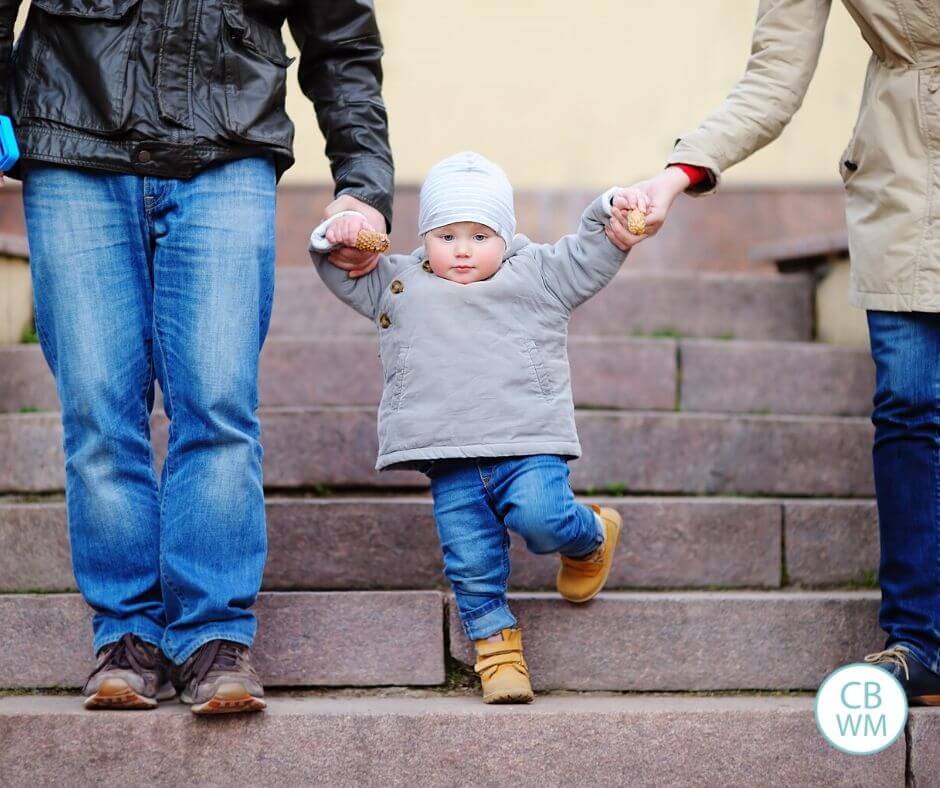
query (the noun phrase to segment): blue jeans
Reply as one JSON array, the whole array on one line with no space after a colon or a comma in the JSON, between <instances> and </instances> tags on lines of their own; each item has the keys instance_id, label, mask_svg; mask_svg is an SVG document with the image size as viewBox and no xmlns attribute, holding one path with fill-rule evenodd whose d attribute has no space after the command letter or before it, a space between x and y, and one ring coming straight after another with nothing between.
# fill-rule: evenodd
<instances>
[{"instance_id":1,"label":"blue jeans","mask_svg":"<svg viewBox=\"0 0 940 788\"><path fill-rule=\"evenodd\" d=\"M205 642L221 638L251 645L257 628L252 608L260 585L267 550L258 405L258 360L269 322L274 288L275 169L268 158L246 158L208 169L189 180L104 173L29 162L24 167L23 197L30 250L37 330L44 355L56 379L64 435L66 494L73 567L79 590L93 610L94 651L131 633L159 647L178 664ZM158 486L148 431L156 377L170 421L168 453Z\"/></svg>"},{"instance_id":2,"label":"blue jeans","mask_svg":"<svg viewBox=\"0 0 940 788\"><path fill-rule=\"evenodd\" d=\"M887 646L905 644L917 659L936 673L940 668L940 490L940 314L868 312L873 358L876 364L877 380L873 419L876 430L873 457L880 526L881 556L879 579L882 591L880 623L887 634Z\"/></svg>"},{"instance_id":3,"label":"blue jeans","mask_svg":"<svg viewBox=\"0 0 940 788\"><path fill-rule=\"evenodd\" d=\"M431 481L435 517L443 552L445 573L452 586L465 632L471 640L483 639L518 624L507 603L507 585L510 571L509 530L518 533L532 552L542 554L557 552L572 557L586 556L601 545L604 538L593 511L576 502L568 480L569 470L565 459L554 454L506 458L434 461L426 472Z\"/></svg>"}]
</instances>

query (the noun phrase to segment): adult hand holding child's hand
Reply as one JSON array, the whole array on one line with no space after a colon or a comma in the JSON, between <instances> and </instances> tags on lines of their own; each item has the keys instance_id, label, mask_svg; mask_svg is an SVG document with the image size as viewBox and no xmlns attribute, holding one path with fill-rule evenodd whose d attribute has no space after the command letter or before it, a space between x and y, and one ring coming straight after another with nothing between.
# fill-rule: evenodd
<instances>
[{"instance_id":1,"label":"adult hand holding child's hand","mask_svg":"<svg viewBox=\"0 0 940 788\"><path fill-rule=\"evenodd\" d=\"M380 254L367 251L361 251L355 248L357 232L364 228L383 232L387 223L380 212L371 206L349 195L341 195L326 207L323 219L328 218L342 211L355 211L363 216L365 220L360 220L356 217L343 217L330 226L327 232L327 238L333 243L339 243L343 246L331 252L328 258L333 265L347 272L350 278L358 278L371 272L377 265ZM356 231L352 233L351 241L346 239L345 232L342 237L330 235L341 225L345 227L349 221L356 222Z\"/></svg>"},{"instance_id":2,"label":"adult hand holding child's hand","mask_svg":"<svg viewBox=\"0 0 940 788\"><path fill-rule=\"evenodd\" d=\"M690 184L689 176L679 167L669 167L650 179L636 183L625 192L638 192L643 195L646 204L644 237L651 237L660 230L674 201ZM628 206L625 199L620 199L619 194L613 204L613 214L619 221L615 228L615 237L622 243L626 242L629 235L626 231Z\"/></svg>"},{"instance_id":3,"label":"adult hand holding child's hand","mask_svg":"<svg viewBox=\"0 0 940 788\"><path fill-rule=\"evenodd\" d=\"M646 216L650 209L650 202L648 196L636 186L617 190L612 201L612 212L609 223L605 228L605 232L609 240L619 249L624 252L628 252L632 247L643 240L648 234L645 229L646 225Z\"/></svg>"}]
</instances>

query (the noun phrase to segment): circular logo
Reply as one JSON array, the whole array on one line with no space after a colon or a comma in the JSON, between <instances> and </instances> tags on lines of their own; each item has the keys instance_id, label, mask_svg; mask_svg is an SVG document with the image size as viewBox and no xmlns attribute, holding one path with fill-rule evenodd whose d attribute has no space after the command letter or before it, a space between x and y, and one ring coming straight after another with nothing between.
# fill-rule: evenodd
<instances>
[{"instance_id":1,"label":"circular logo","mask_svg":"<svg viewBox=\"0 0 940 788\"><path fill-rule=\"evenodd\" d=\"M816 695L815 714L817 726L824 737L833 747L845 753L863 755L878 753L893 744L904 729L908 715L908 704L904 690L896 678L881 668L865 663L854 663L835 670L824 679Z\"/></svg>"}]
</instances>

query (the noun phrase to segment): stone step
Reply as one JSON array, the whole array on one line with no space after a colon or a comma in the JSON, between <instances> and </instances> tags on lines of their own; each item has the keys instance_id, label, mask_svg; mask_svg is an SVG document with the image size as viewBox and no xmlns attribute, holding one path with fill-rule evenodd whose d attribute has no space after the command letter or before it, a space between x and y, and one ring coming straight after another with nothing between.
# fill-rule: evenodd
<instances>
[{"instance_id":1,"label":"stone step","mask_svg":"<svg viewBox=\"0 0 940 788\"><path fill-rule=\"evenodd\" d=\"M571 483L576 490L619 493L800 495L809 496L864 497L874 493L870 462L872 427L868 420L818 417L705 415L680 413L580 411L578 425L584 456L572 464ZM374 407L345 407L341 408L275 408L262 410L266 486L276 489L320 486L427 488L427 478L412 471L375 472L377 441ZM0 446L5 456L30 460L0 464L0 493L25 493L62 490L64 473L59 414L0 414ZM157 447L165 445L165 419L157 417L154 422Z\"/></svg>"},{"instance_id":2,"label":"stone step","mask_svg":"<svg viewBox=\"0 0 940 788\"><path fill-rule=\"evenodd\" d=\"M523 632L524 647L533 685L537 689L656 691L789 690L815 690L826 675L840 665L861 660L864 655L883 648L884 636L877 624L880 592L861 591L801 592L604 592L584 606L571 605L552 593L516 593L508 599ZM473 649L463 632L454 603L449 604L450 655L468 665L473 665Z\"/></svg>"},{"instance_id":3,"label":"stone step","mask_svg":"<svg viewBox=\"0 0 940 788\"><path fill-rule=\"evenodd\" d=\"M57 411L60 406L53 377L43 357L38 344L0 346L0 413L9 413L27 410L44 411Z\"/></svg>"},{"instance_id":4,"label":"stone step","mask_svg":"<svg viewBox=\"0 0 940 788\"><path fill-rule=\"evenodd\" d=\"M264 584L270 590L420 589L446 587L430 498L269 499L267 503L269 552ZM684 499L599 498L591 500L618 508L625 520L619 558L608 581L608 588L739 586L778 587L781 579L781 534L782 508L779 503L720 499ZM0 592L74 590L64 503L26 504L0 503ZM512 586L519 589L554 589L558 563L557 555L533 555L513 536Z\"/></svg>"},{"instance_id":5,"label":"stone step","mask_svg":"<svg viewBox=\"0 0 940 788\"><path fill-rule=\"evenodd\" d=\"M115 784L138 785L145 774L147 784L172 786L190 784L375 786L542 785L796 786L904 786L908 759L917 786L932 785L940 765L936 745L940 715L929 710L913 710L909 722L911 753L904 736L875 756L857 757L833 750L816 730L810 697L583 696L539 697L531 706L485 706L477 697L349 697L344 695L287 697L271 695L267 713L250 718L197 719L176 701L151 712L83 712L77 697L0 697L0 771L9 785Z\"/></svg>"},{"instance_id":6,"label":"stone step","mask_svg":"<svg viewBox=\"0 0 940 788\"><path fill-rule=\"evenodd\" d=\"M699 498L591 498L598 503L616 508L625 520L617 559L607 584L607 589L742 587L772 588L780 586L785 562L789 583L812 586L873 582L877 572L879 552L876 509L872 501L824 501ZM353 590L445 588L430 497L268 498L268 556L263 586L269 590ZM65 507L61 502L39 503L0 503L0 592L50 592L74 590ZM513 534L511 586L516 589L553 590L558 557L530 554Z\"/></svg>"},{"instance_id":7,"label":"stone step","mask_svg":"<svg viewBox=\"0 0 940 788\"><path fill-rule=\"evenodd\" d=\"M571 323L571 334L616 336L649 335L807 341L813 337L813 287L811 279L801 275L785 276L685 272L681 273L650 273L624 269L598 294L575 311ZM372 323L342 303L326 289L312 268L279 268L271 334L313 337L354 334L373 335L376 329Z\"/></svg>"},{"instance_id":8,"label":"stone step","mask_svg":"<svg viewBox=\"0 0 940 788\"><path fill-rule=\"evenodd\" d=\"M790 342L685 340L679 346L681 377L681 408L686 411L724 413L764 413L869 417L876 382L874 367L869 351L816 343Z\"/></svg>"},{"instance_id":9,"label":"stone step","mask_svg":"<svg viewBox=\"0 0 940 788\"><path fill-rule=\"evenodd\" d=\"M256 667L270 686L327 686L438 685L444 682L443 595L434 591L397 592L297 593L261 594L256 607L260 629L255 649ZM0 688L49 687L81 687L93 663L91 643L91 611L77 594L0 595L0 632L4 633L0 659ZM389 632L408 632L407 638L389 638ZM421 648L408 647L404 644L421 643Z\"/></svg>"},{"instance_id":10,"label":"stone step","mask_svg":"<svg viewBox=\"0 0 940 788\"><path fill-rule=\"evenodd\" d=\"M576 406L614 409L655 410L709 412L868 416L875 382L873 368L868 352L811 343L651 339L573 336L568 344ZM381 394L382 372L374 336L303 339L273 337L266 343L261 360L261 402L266 406L378 405ZM59 408L53 380L37 345L0 347L0 413L27 410L51 411ZM677 394L677 377L682 381Z\"/></svg>"},{"instance_id":11,"label":"stone step","mask_svg":"<svg viewBox=\"0 0 940 788\"><path fill-rule=\"evenodd\" d=\"M836 666L856 660L884 643L877 622L878 592L605 592L587 605L574 606L552 593L516 593L509 600L522 628L534 686L543 689L638 691L811 690ZM451 601L448 621L440 593L432 591L310 592L262 593L257 607L260 631L256 657L261 676L269 686L306 686L430 685L444 682L444 631L449 631L451 656L472 665L471 645L465 639ZM75 687L82 683L91 663L89 610L77 594L0 595L0 631L7 633L0 657L0 688Z\"/></svg>"},{"instance_id":12,"label":"stone step","mask_svg":"<svg viewBox=\"0 0 940 788\"><path fill-rule=\"evenodd\" d=\"M261 401L264 406L284 406L379 405L383 378L375 336L307 339L270 338L262 351L260 375ZM675 410L677 402L676 378L677 360L676 341L665 339L575 337L570 341L569 354L577 406L620 409ZM0 412L17 412L23 410L55 411L60 407L55 385L38 345L0 346Z\"/></svg>"},{"instance_id":13,"label":"stone step","mask_svg":"<svg viewBox=\"0 0 940 788\"><path fill-rule=\"evenodd\" d=\"M874 501L807 500L785 502L783 508L784 543L787 582L798 585L817 586L859 583L870 586L877 579L880 554L879 532L877 507Z\"/></svg>"},{"instance_id":14,"label":"stone step","mask_svg":"<svg viewBox=\"0 0 940 788\"><path fill-rule=\"evenodd\" d=\"M661 271L690 270L732 271L749 273L776 271L771 265L757 265L750 257L754 247L771 239L802 238L807 232L806 216L812 216L812 233L831 235L845 232L844 188L840 182L825 186L816 183L802 186L762 185L748 186L726 185L707 201L677 201L670 211L669 224L658 234L655 243L644 243L634 248L624 268ZM309 271L310 261L306 250L310 233L326 205L333 200L333 182L301 183L280 181L277 192L277 262L279 274L287 265ZM570 187L513 189L518 230L537 242L553 242L576 228L584 208L597 196L596 188ZM420 183L396 184L394 196L394 220L390 240L394 252L412 251L421 241L417 234ZM9 178L0 193L0 233L23 237L25 229L20 183Z\"/></svg>"}]
</instances>

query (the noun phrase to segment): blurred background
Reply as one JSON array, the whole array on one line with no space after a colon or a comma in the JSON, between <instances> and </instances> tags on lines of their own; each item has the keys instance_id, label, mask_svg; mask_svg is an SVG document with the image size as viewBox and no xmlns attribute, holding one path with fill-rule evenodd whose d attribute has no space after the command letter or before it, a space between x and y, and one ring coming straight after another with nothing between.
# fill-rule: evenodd
<instances>
[{"instance_id":1,"label":"blurred background","mask_svg":"<svg viewBox=\"0 0 940 788\"><path fill-rule=\"evenodd\" d=\"M595 194L613 184L624 185L657 172L679 134L694 128L724 98L744 71L759 0L582 0L576 5L558 0L377 0L376 9L385 47L385 96L397 173L393 250L410 252L418 243L415 231L418 188L427 170L442 157L463 149L474 149L502 164L515 186L518 230L539 241L554 240L575 228L581 211ZM851 134L863 82L868 50L846 11L835 3L819 68L800 112L780 140L727 173L720 195L703 200L678 199L665 230L633 252L629 265L636 270L776 273L776 266L753 250L761 243L798 240L807 235L839 238L844 231L843 198L836 161ZM311 103L299 91L296 60L288 70L288 111L296 126L296 164L281 180L278 211L278 261L281 266L307 266L306 238L332 196L330 172ZM14 237L0 251L14 257L22 251L23 222L18 182L10 181L0 193L0 232ZM27 306L4 308L4 320L15 337ZM0 284L9 289L28 278L22 268L3 269ZM291 56L298 52L285 26L284 35ZM833 288L837 301L845 295L841 280ZM21 26L29 3L23 3L19 22Z\"/></svg>"},{"instance_id":2,"label":"blurred background","mask_svg":"<svg viewBox=\"0 0 940 788\"><path fill-rule=\"evenodd\" d=\"M530 196L574 189L594 191L646 177L659 168L677 136L693 127L722 100L744 71L758 0L582 0L575 5L557 0L376 0L376 10L385 45L385 94L398 182L403 189L419 185L428 169L440 158L463 149L474 149L502 164L523 199L520 214L523 231L542 237L556 230L549 219L539 223L526 210ZM838 190L837 158L849 138L859 101L868 50L846 11L836 2L828 27L826 46L804 106L780 140L728 173L725 183L728 187ZM296 164L283 178L284 187L328 186L331 177L312 108L298 88L295 62L288 71L288 110L296 126ZM399 205L396 239L413 238L413 211L407 201ZM818 220L830 227L833 218L793 206L803 225ZM286 27L283 34L291 55L298 54ZM311 208L307 224L318 218ZM29 3L23 2L20 25Z\"/></svg>"},{"instance_id":3,"label":"blurred background","mask_svg":"<svg viewBox=\"0 0 940 788\"><path fill-rule=\"evenodd\" d=\"M399 182L416 185L437 159L469 147L501 163L518 189L601 188L642 178L661 166L677 135L692 128L725 97L742 73L749 53L758 0L581 0L577 4L552 0L376 0L377 15L385 45L385 93ZM837 159L849 137L858 107L868 50L846 10L835 3L818 71L802 109L781 140L728 174L727 184L837 184ZM324 182L330 177L322 155L323 144L308 103L292 78L287 106L297 127L298 164L286 175L287 183Z\"/></svg>"},{"instance_id":4,"label":"blurred background","mask_svg":"<svg viewBox=\"0 0 940 788\"><path fill-rule=\"evenodd\" d=\"M719 104L745 70L758 0L583 0L576 5L556 0L378 0L376 7L385 46L385 94L399 186L394 237L396 248L413 249L417 186L433 163L455 151L473 148L503 165L516 189L520 231L546 242L574 229L581 208L601 189L647 177L660 168L675 140ZM828 27L826 45L805 105L779 141L728 173L722 197L693 207L680 200L667 231L635 251L631 264L643 268L750 270L747 250L757 242L791 237L797 231L833 232L843 228L843 207L837 160L850 136L860 97L868 51L847 11L836 2ZM310 105L291 78L287 105L296 125L297 165L285 175L285 188L329 183L322 141ZM282 213L291 226L305 223L306 199ZM293 243L282 249L282 262L292 262L298 252Z\"/></svg>"}]
</instances>

